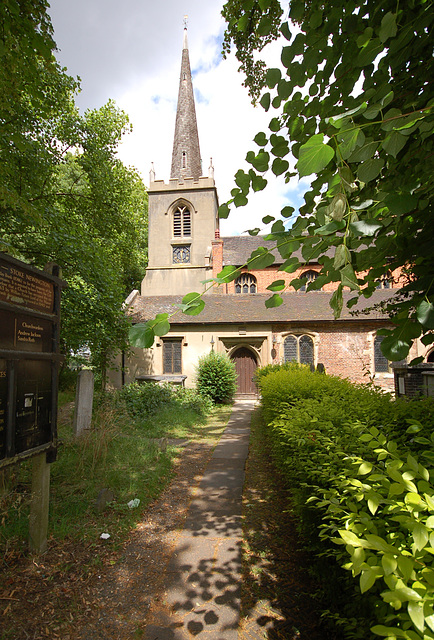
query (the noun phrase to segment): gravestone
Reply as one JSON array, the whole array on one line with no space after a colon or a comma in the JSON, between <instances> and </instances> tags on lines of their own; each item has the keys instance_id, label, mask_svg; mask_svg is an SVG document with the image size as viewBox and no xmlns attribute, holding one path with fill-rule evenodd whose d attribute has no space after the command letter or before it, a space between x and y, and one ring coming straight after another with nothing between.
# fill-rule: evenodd
<instances>
[{"instance_id":1,"label":"gravestone","mask_svg":"<svg viewBox=\"0 0 434 640\"><path fill-rule=\"evenodd\" d=\"M94 388L94 374L92 370L88 369L84 369L79 372L77 382L75 408L73 425L75 435L78 436L85 430L90 429L91 425Z\"/></svg>"}]
</instances>

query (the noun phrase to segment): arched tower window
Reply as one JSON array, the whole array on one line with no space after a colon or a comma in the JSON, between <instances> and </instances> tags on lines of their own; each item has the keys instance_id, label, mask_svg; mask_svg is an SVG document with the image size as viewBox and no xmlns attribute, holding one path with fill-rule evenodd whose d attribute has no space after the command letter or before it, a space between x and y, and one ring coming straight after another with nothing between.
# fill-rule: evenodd
<instances>
[{"instance_id":1,"label":"arched tower window","mask_svg":"<svg viewBox=\"0 0 434 640\"><path fill-rule=\"evenodd\" d=\"M312 337L308 335L294 336L296 335L288 335L284 341L284 361L286 362L295 361L301 364L314 365L314 343Z\"/></svg>"},{"instance_id":2,"label":"arched tower window","mask_svg":"<svg viewBox=\"0 0 434 640\"><path fill-rule=\"evenodd\" d=\"M303 285L300 287L300 291L301 291L305 292L309 283L313 281L317 278L319 274L316 271L312 270L308 270L301 275L300 278L301 279L305 281Z\"/></svg>"},{"instance_id":3,"label":"arched tower window","mask_svg":"<svg viewBox=\"0 0 434 640\"><path fill-rule=\"evenodd\" d=\"M181 205L174 210L173 216L173 237L191 237L191 213L187 206Z\"/></svg>"},{"instance_id":4,"label":"arched tower window","mask_svg":"<svg viewBox=\"0 0 434 640\"><path fill-rule=\"evenodd\" d=\"M255 294L257 291L257 282L255 276L250 274L246 273L238 277L235 281L235 293L240 294Z\"/></svg>"}]
</instances>

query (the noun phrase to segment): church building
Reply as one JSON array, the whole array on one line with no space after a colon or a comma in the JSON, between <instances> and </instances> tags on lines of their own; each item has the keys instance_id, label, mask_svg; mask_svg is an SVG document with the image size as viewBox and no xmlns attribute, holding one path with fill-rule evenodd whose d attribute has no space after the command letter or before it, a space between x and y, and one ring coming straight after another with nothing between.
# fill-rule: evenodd
<instances>
[{"instance_id":1,"label":"church building","mask_svg":"<svg viewBox=\"0 0 434 640\"><path fill-rule=\"evenodd\" d=\"M255 394L253 375L258 366L295 360L316 367L321 364L327 373L346 377L355 382L373 382L388 390L393 390L393 375L390 364L382 354L377 329L388 325L388 319L378 310L357 314L351 313L356 309L360 311L390 297L399 286L399 279L393 274L381 281L372 298L360 301L350 312L344 303L341 317L336 320L329 305L330 296L336 285L331 284L318 291L306 291L307 284L318 275L320 265L313 261L291 274L277 270L284 261L275 249L275 263L264 269L248 271L244 268L236 280L228 284L210 287L204 294L205 308L198 316L185 315L180 310L170 318L171 330L148 349L134 349L134 356L127 359L123 371L114 372L111 379L115 386L135 381L168 381L191 387L195 386L195 372L199 357L210 352L226 353L235 363L238 376L238 393L244 395ZM173 314L186 293L205 291L203 282L216 276L225 265L243 266L257 247L272 249L273 244L260 236L220 237L217 190L211 162L207 176L203 176L186 30L185 28L170 180L156 180L154 170L150 174L149 199L149 262L140 291L133 291L125 302L133 323L146 322L160 313ZM282 296L284 302L279 307L267 309L264 302L272 295L266 288L277 278L289 282L294 278L304 278L306 283L299 291L288 289ZM415 344L412 357L419 355ZM349 290L344 296L353 297Z\"/></svg>"}]
</instances>

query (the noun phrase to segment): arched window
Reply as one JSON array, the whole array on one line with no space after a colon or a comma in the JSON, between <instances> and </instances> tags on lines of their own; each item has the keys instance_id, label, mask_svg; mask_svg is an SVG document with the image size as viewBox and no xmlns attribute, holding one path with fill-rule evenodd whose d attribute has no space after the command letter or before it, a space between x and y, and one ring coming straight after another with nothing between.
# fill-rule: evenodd
<instances>
[{"instance_id":1,"label":"arched window","mask_svg":"<svg viewBox=\"0 0 434 640\"><path fill-rule=\"evenodd\" d=\"M387 289L391 288L392 284L392 276L390 272L388 272L380 278L377 282L376 288L379 289Z\"/></svg>"},{"instance_id":2,"label":"arched window","mask_svg":"<svg viewBox=\"0 0 434 640\"><path fill-rule=\"evenodd\" d=\"M284 341L284 362L296 361L301 364L314 365L314 343L312 337L307 335L296 336L294 335L288 335Z\"/></svg>"},{"instance_id":3,"label":"arched window","mask_svg":"<svg viewBox=\"0 0 434 640\"><path fill-rule=\"evenodd\" d=\"M191 213L187 206L181 205L174 210L173 216L173 237L191 237Z\"/></svg>"},{"instance_id":4,"label":"arched window","mask_svg":"<svg viewBox=\"0 0 434 640\"><path fill-rule=\"evenodd\" d=\"M243 293L244 294L255 294L257 291L257 282L255 276L250 274L246 273L238 277L235 281L235 293L239 294Z\"/></svg>"},{"instance_id":5,"label":"arched window","mask_svg":"<svg viewBox=\"0 0 434 640\"><path fill-rule=\"evenodd\" d=\"M313 270L309 270L305 272L300 276L300 279L304 280L306 282L300 287L300 291L304 291L305 292L309 283L313 281L317 278L319 274L315 271Z\"/></svg>"},{"instance_id":6,"label":"arched window","mask_svg":"<svg viewBox=\"0 0 434 640\"><path fill-rule=\"evenodd\" d=\"M428 355L426 361L429 363L434 363L434 350L432 350Z\"/></svg>"}]
</instances>

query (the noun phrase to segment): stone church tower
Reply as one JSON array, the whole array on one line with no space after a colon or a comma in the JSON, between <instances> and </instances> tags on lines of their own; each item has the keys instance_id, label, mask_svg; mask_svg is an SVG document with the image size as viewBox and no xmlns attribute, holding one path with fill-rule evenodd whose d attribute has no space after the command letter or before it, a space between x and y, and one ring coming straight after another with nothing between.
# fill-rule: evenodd
<instances>
[{"instance_id":1,"label":"stone church tower","mask_svg":"<svg viewBox=\"0 0 434 640\"><path fill-rule=\"evenodd\" d=\"M218 198L211 165L209 177L202 177L200 150L186 29L184 33L181 69L170 178L168 185L162 180L155 180L155 172L151 170L149 192L148 265L141 289L141 296L181 295L194 291L201 292L205 289L202 281L212 277L212 243L218 234Z\"/></svg>"}]
</instances>

